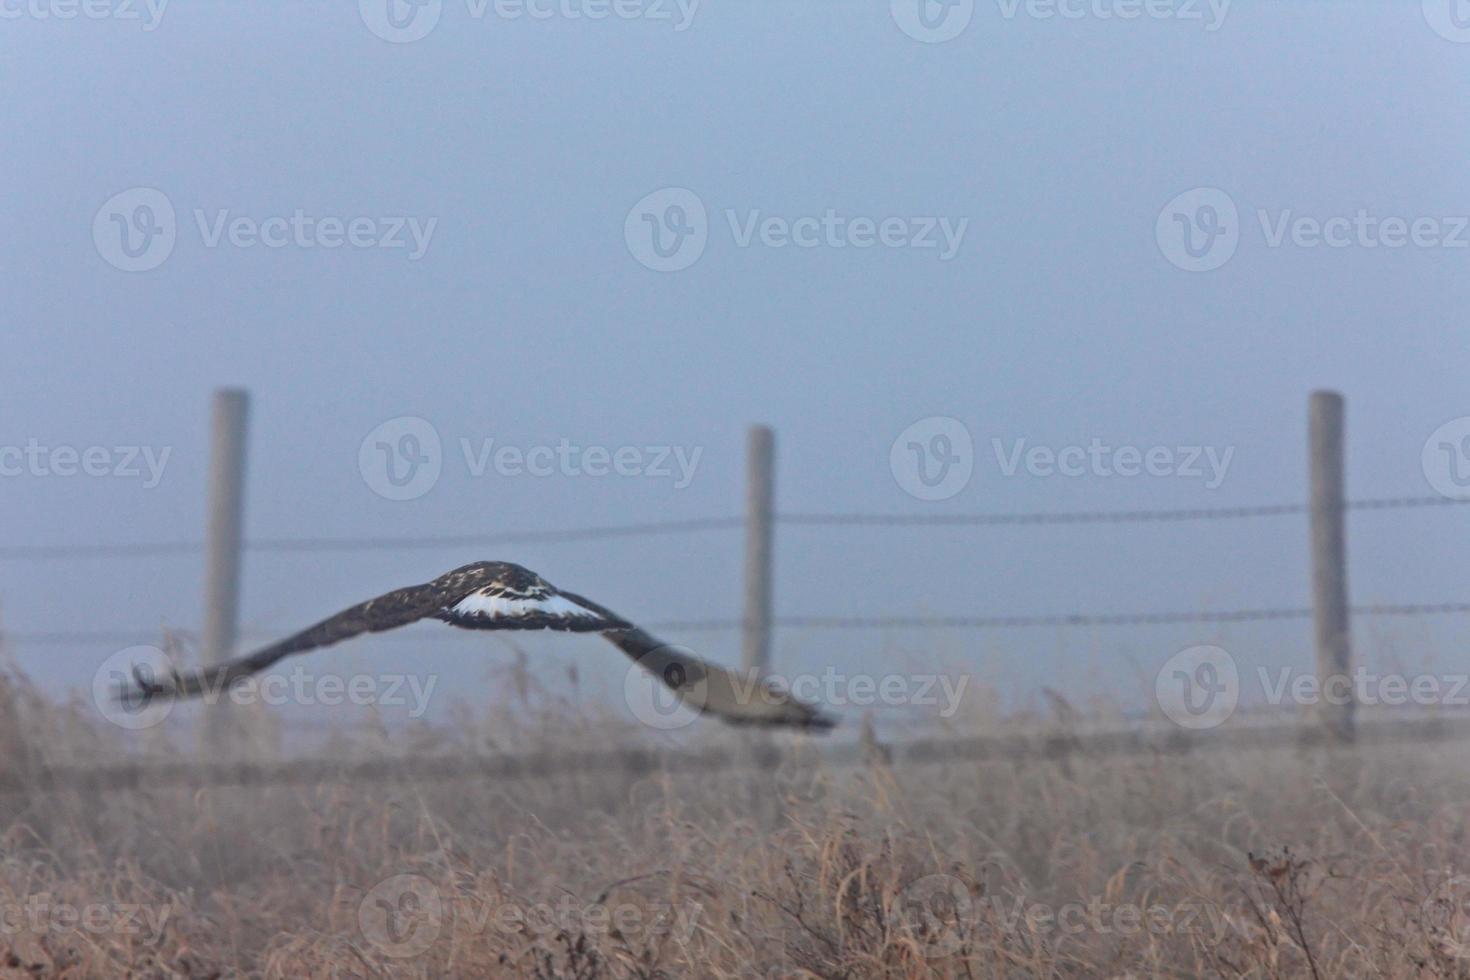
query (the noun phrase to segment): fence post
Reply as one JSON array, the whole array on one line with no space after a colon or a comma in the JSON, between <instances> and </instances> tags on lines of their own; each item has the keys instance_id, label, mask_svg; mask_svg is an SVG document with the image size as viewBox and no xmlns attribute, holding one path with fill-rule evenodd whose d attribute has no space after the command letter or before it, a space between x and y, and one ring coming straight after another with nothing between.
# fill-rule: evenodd
<instances>
[{"instance_id":1,"label":"fence post","mask_svg":"<svg viewBox=\"0 0 1470 980\"><path fill-rule=\"evenodd\" d=\"M772 588L773 511L774 487L774 434L771 428L759 425L749 428L747 440L747 475L743 634L742 639L742 664L745 671L764 675L769 667Z\"/></svg>"},{"instance_id":2,"label":"fence post","mask_svg":"<svg viewBox=\"0 0 1470 980\"><path fill-rule=\"evenodd\" d=\"M1319 686L1318 719L1330 740L1352 741L1354 733L1354 705L1352 701L1350 632L1347 584L1344 507L1344 400L1338 392L1314 391L1309 400L1310 493L1312 564L1316 658Z\"/></svg>"},{"instance_id":3,"label":"fence post","mask_svg":"<svg viewBox=\"0 0 1470 980\"><path fill-rule=\"evenodd\" d=\"M248 403L248 393L240 389L217 389L213 396L207 518L204 611L201 639L201 660L208 666L231 658L237 637ZM206 750L217 753L225 750L231 740L232 724L225 699L220 703L206 706L204 717Z\"/></svg>"}]
</instances>

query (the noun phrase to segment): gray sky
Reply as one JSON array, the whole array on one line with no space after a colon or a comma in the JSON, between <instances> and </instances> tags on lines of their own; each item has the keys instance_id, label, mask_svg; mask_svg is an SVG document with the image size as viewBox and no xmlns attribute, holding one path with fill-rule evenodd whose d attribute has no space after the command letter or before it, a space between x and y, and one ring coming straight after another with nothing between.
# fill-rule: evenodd
<instances>
[{"instance_id":1,"label":"gray sky","mask_svg":"<svg viewBox=\"0 0 1470 980\"><path fill-rule=\"evenodd\" d=\"M624 4L637 18L590 19L570 0L541 20L445 0L426 36L405 44L375 37L373 3L171 3L160 17L97 0L102 19L58 19L66 0L0 0L0 161L5 169L0 446L167 448L161 479L20 471L0 478L7 546L178 541L202 536L208 395L216 385L244 385L251 394L249 537L440 535L738 515L745 426L764 421L778 430L781 510L913 514L1227 506L1303 499L1307 391L1332 386L1348 396L1350 495L1433 495L1420 454L1437 427L1470 413L1465 387L1470 198L1464 186L1470 48L1431 3L1233 3L1223 13L1179 0L1127 21L1128 0L1089 0L1072 18L1035 16L1052 7L979 0L954 39L927 44L922 22L882 4ZM1301 606L1309 597L1305 521L1291 517L1258 521L1049 528L782 528L778 536L777 613L995 615ZM482 557L519 561L636 619L738 616L739 531L684 536L476 549L246 556L244 628L287 631L370 595ZM925 633L781 632L777 668L867 670L939 656L1020 700L1039 685L1136 694L1175 650L1218 641L1247 663L1308 664L1309 623L1254 626ZM0 562L0 611L11 632L198 626L201 559L188 556ZM1465 600L1465 514L1452 508L1353 515L1349 539L1355 602ZM686 487L674 476L472 474L460 440L472 445L640 447L676 447L697 462ZM999 460L1023 438L1029 446L1207 447L1232 454L1222 477L1006 474ZM953 497L921 501L894 475L889 448L908 425L933 416L959 419L974 441L973 476ZM414 500L385 500L363 476L358 449L376 427L404 415L428 419L442 441L440 478ZM326 663L389 664L421 656L469 701L508 655L488 638L425 629L422 645L384 644L328 654ZM1217 189L1237 210L1235 251L1212 271L1187 272L1170 259L1171 199L1199 187ZM1450 617L1359 624L1368 655L1457 662L1470 630ZM704 251L679 271L653 271L642 214L673 220L663 188L686 188L706 211ZM137 188L156 189L175 210L173 248L149 271L127 272L112 215L135 217ZM16 643L17 660L50 686L83 688L114 646ZM532 637L526 648L616 690L624 667L602 644ZM323 247L333 235L328 218L376 242L405 217L427 247ZM253 241L249 227L300 213L313 229L275 249ZM1342 248L1316 244L1295 219L1356 218ZM789 244L764 219L824 218L812 248ZM1388 217L1421 222L1420 244L1372 247ZM724 660L738 656L733 635L670 635ZM859 245L888 217L897 245ZM964 229L949 256L939 228ZM1204 225L1197 197L1178 212Z\"/></svg>"}]
</instances>

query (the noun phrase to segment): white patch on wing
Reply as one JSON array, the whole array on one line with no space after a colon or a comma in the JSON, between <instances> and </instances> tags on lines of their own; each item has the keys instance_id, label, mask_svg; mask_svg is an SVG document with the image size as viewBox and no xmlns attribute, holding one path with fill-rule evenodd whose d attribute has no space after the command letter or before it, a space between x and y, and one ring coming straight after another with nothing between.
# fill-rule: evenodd
<instances>
[{"instance_id":1,"label":"white patch on wing","mask_svg":"<svg viewBox=\"0 0 1470 980\"><path fill-rule=\"evenodd\" d=\"M494 620L519 619L535 613L561 619L577 619L599 623L603 617L559 595L555 595L538 598L516 598L492 595L476 592L467 596L452 608L453 616L464 618L482 618Z\"/></svg>"}]
</instances>

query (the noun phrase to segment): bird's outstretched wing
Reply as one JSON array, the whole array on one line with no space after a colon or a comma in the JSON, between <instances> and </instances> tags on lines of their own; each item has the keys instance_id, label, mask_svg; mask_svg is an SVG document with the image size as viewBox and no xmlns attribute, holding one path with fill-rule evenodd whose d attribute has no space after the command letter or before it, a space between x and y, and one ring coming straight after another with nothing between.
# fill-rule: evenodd
<instances>
[{"instance_id":1,"label":"bird's outstretched wing","mask_svg":"<svg viewBox=\"0 0 1470 980\"><path fill-rule=\"evenodd\" d=\"M700 712L715 715L730 724L759 727L788 727L820 731L830 730L837 724L834 718L754 674L736 672L708 662L678 647L663 642L640 628L607 630L601 635L666 685L686 704Z\"/></svg>"},{"instance_id":2,"label":"bird's outstretched wing","mask_svg":"<svg viewBox=\"0 0 1470 980\"><path fill-rule=\"evenodd\" d=\"M545 629L589 631L628 625L600 608L596 611L574 605L538 576L521 566L499 562L480 562L458 568L424 584L401 588L348 608L304 630L253 653L197 671L160 679L134 675L142 695L186 697L221 693L238 680L264 670L287 656L340 642L367 632L381 632L433 617L464 628L487 629Z\"/></svg>"},{"instance_id":3,"label":"bird's outstretched wing","mask_svg":"<svg viewBox=\"0 0 1470 980\"><path fill-rule=\"evenodd\" d=\"M574 594L560 591L522 566L501 562L481 562L460 567L425 584L398 589L354 606L259 651L195 671L157 678L134 672L137 689L129 698L219 696L237 681L268 668L287 656L340 642L364 633L386 631L430 617L468 629L545 629L580 632L598 632L667 685L690 706L737 724L831 728L831 719L767 683L742 677L663 643L599 604Z\"/></svg>"}]
</instances>

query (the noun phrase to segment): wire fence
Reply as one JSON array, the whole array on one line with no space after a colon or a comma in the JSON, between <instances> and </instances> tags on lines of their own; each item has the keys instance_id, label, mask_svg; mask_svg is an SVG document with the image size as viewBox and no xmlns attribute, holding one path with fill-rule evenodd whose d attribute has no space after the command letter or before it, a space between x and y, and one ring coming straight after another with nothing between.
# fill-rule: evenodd
<instances>
[{"instance_id":1,"label":"wire fence","mask_svg":"<svg viewBox=\"0 0 1470 980\"><path fill-rule=\"evenodd\" d=\"M1204 623L1239 623L1311 619L1314 611L1306 606L1218 610L1103 613L1079 612L1026 615L973 615L779 616L772 623L779 628L815 630L904 629L908 630L999 629L1147 626ZM824 513L796 512L775 515L778 523L795 526L834 527L1032 526L1235 520L1309 514L1308 503L1293 502L1221 507L1141 510L936 514ZM246 542L247 550L268 553L303 553L420 550L527 543L553 543L696 533L743 528L743 517L719 517L528 531L434 536L318 537L261 538ZM165 543L0 546L0 560L31 561L90 558L136 558L203 553L203 541ZM125 645L154 643L166 630L66 630L5 632L5 639L33 646ZM1435 495L1362 498L1343 502L1347 512L1434 508L1470 504L1470 500ZM1470 611L1470 602L1447 601L1353 606L1355 616L1390 617L1463 614ZM678 632L724 632L740 630L747 626L743 619L709 617L643 623L645 629ZM288 633L289 629L248 631L246 639L266 639ZM402 642L422 642L419 634L382 634L378 639ZM190 629L168 629L167 633L188 640L195 635Z\"/></svg>"},{"instance_id":2,"label":"wire fence","mask_svg":"<svg viewBox=\"0 0 1470 980\"><path fill-rule=\"evenodd\" d=\"M479 534L342 537L285 537L250 539L243 544L247 550L262 553L308 553L414 550L538 543L557 543L742 529L745 518L736 516ZM933 514L829 513L792 512L774 515L777 523L795 526L848 526L871 527L1121 524L1244 519L1308 514L1310 505L1301 502L1224 507L1102 511ZM206 544L201 540L174 542L144 542L104 544L0 545L0 561L37 561L88 558L137 558L202 554ZM1426 508L1470 504L1470 500L1437 496L1398 496L1345 501L1345 511Z\"/></svg>"},{"instance_id":3,"label":"wire fence","mask_svg":"<svg viewBox=\"0 0 1470 980\"><path fill-rule=\"evenodd\" d=\"M861 630L884 629L929 630L1150 626L1205 623L1238 623L1312 619L1313 611L1306 607L1201 611L1148 612L1113 614L1072 613L1043 615L955 616L890 615L884 616L777 616L772 622L778 628L817 630ZM35 646L105 645L140 645L156 643L164 634L187 641L197 640L197 630L160 629L153 632L117 630L4 631L0 638ZM1470 602L1440 602L1436 603L1377 604L1350 607L1356 617L1395 617L1470 614ZM687 632L726 632L744 629L745 621L735 618L652 621L638 624L649 631ZM423 643L423 633L376 633L370 638L379 642ZM243 639L264 641L290 633L291 629L246 631Z\"/></svg>"},{"instance_id":4,"label":"wire fence","mask_svg":"<svg viewBox=\"0 0 1470 980\"><path fill-rule=\"evenodd\" d=\"M352 782L422 782L605 774L706 773L813 765L828 767L1093 756L1182 753L1209 749L1271 749L1322 744L1324 730L1292 722L1204 731L1139 729L1079 734L1066 731L959 738L919 738L887 746L870 741L786 748L762 739L733 748L670 752L647 749L486 757L441 755L368 760L304 759L267 763L155 762L98 767L62 767L0 771L0 793L145 791L173 786L252 786ZM777 627L808 630L1069 628L1310 620L1315 612L1307 606L1219 610L990 615L781 616L773 621ZM778 523L800 527L898 527L1094 525L1253 519L1310 514L1306 502L1206 508L970 514L786 513L775 516ZM746 527L745 517L724 517L530 531L432 536L262 538L245 543L250 551L280 554L453 548L528 543L553 543L710 532ZM0 560L19 561L195 555L205 551L202 541L186 542L0 546ZM191 631L160 628L152 630L64 630L3 633L4 640L43 646L144 644L157 641L165 633L188 642L196 637ZM1470 737L1470 718L1441 717L1377 720L1360 732L1363 742L1428 741ZM1470 613L1470 601L1355 605L1353 615L1400 617ZM1347 511L1438 508L1470 502L1441 496L1398 496L1345 501ZM748 624L737 617L646 622L647 629L688 632L740 630ZM423 633L380 634L379 640L423 643ZM244 637L265 639L288 631L251 630Z\"/></svg>"}]
</instances>

